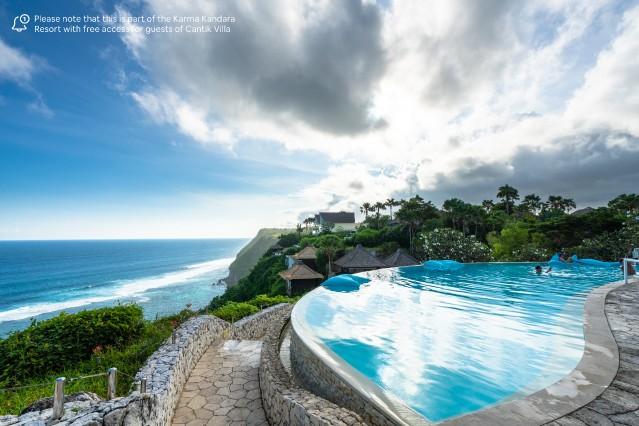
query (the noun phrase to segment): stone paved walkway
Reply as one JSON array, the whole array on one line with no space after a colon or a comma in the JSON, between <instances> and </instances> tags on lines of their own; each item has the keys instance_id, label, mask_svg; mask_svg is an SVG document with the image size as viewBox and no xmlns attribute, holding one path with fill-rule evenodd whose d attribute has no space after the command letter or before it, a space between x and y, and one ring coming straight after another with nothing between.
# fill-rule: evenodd
<instances>
[{"instance_id":1,"label":"stone paved walkway","mask_svg":"<svg viewBox=\"0 0 639 426\"><path fill-rule=\"evenodd\" d=\"M184 388L173 419L173 426L197 426L210 425L255 426L268 425L262 405L258 376L258 371L262 341L243 341L229 340L220 345L210 347L193 370Z\"/></svg>"},{"instance_id":2,"label":"stone paved walkway","mask_svg":"<svg viewBox=\"0 0 639 426\"><path fill-rule=\"evenodd\" d=\"M616 377L610 386L597 398L590 403L565 417L559 419L547 425L552 426L639 426L639 283L635 283L610 292L606 300L606 314L615 339L619 348L620 364Z\"/></svg>"}]
</instances>

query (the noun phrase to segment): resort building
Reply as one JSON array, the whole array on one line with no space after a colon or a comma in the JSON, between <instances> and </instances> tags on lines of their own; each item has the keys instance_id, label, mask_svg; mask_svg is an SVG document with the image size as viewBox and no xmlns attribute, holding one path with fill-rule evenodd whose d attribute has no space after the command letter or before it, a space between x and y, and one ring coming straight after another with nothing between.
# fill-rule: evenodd
<instances>
[{"instance_id":1,"label":"resort building","mask_svg":"<svg viewBox=\"0 0 639 426\"><path fill-rule=\"evenodd\" d=\"M318 286L324 278L323 275L315 271L303 263L297 263L287 270L279 273L279 274L286 282L287 295L290 296L301 294Z\"/></svg>"},{"instance_id":2,"label":"resort building","mask_svg":"<svg viewBox=\"0 0 639 426\"><path fill-rule=\"evenodd\" d=\"M355 273L379 269L387 267L385 263L363 248L362 244L358 244L356 248L334 262L335 267L337 273Z\"/></svg>"},{"instance_id":3,"label":"resort building","mask_svg":"<svg viewBox=\"0 0 639 426\"><path fill-rule=\"evenodd\" d=\"M316 261L317 257L317 251L315 247L311 246L307 246L299 252L293 255L287 257L287 266L289 268L298 263L302 263L314 270L317 270L317 265Z\"/></svg>"},{"instance_id":4,"label":"resort building","mask_svg":"<svg viewBox=\"0 0 639 426\"><path fill-rule=\"evenodd\" d=\"M355 213L351 212L339 211L341 212L320 212L315 217L315 225L319 227L320 229L326 226L331 226L334 231L356 231Z\"/></svg>"},{"instance_id":5,"label":"resort building","mask_svg":"<svg viewBox=\"0 0 639 426\"><path fill-rule=\"evenodd\" d=\"M394 253L384 259L384 263L385 263L387 267L392 267L409 266L418 265L419 261L403 251L402 249L397 249Z\"/></svg>"}]
</instances>

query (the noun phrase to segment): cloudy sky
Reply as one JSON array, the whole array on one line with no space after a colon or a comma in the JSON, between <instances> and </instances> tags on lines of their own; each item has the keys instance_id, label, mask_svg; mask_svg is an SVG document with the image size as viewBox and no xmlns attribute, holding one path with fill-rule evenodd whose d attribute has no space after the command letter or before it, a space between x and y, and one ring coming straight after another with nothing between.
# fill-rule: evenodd
<instances>
[{"instance_id":1,"label":"cloudy sky","mask_svg":"<svg viewBox=\"0 0 639 426\"><path fill-rule=\"evenodd\" d=\"M475 202L494 197L497 187L508 182L523 193L558 194L574 198L579 206L600 205L621 192L636 192L639 179L639 1L534 1L458 0L431 2L420 0L219 0L186 2L162 0L47 2L0 2L0 239L249 236L262 226L288 226L316 209L357 209L360 203L419 193L437 204L454 196ZM47 34L10 30L15 16L23 13L47 15L184 16L234 16L229 33Z\"/></svg>"}]
</instances>

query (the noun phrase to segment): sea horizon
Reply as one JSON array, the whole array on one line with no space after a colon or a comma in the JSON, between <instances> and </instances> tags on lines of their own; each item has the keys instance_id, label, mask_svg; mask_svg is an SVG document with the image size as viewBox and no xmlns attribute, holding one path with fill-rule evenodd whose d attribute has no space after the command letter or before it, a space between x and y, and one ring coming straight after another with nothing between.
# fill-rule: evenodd
<instances>
[{"instance_id":1,"label":"sea horizon","mask_svg":"<svg viewBox=\"0 0 639 426\"><path fill-rule=\"evenodd\" d=\"M146 318L169 315L180 311L189 305L194 309L205 307L212 298L222 293L227 287L215 284L227 275L229 266L247 239L241 238L206 238L148 239L16 240L0 240L0 264L3 272L0 276L0 336L28 327L32 319L43 320L57 315L61 312L75 312L123 303L137 303L143 307Z\"/></svg>"}]
</instances>

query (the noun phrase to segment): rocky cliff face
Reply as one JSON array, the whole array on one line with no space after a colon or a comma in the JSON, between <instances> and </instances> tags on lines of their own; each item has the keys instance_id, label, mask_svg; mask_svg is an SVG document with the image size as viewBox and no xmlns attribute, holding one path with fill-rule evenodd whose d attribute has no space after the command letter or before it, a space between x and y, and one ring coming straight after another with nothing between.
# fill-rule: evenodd
<instances>
[{"instance_id":1,"label":"rocky cliff face","mask_svg":"<svg viewBox=\"0 0 639 426\"><path fill-rule=\"evenodd\" d=\"M242 278L246 276L269 248L276 244L281 234L291 231L287 229L263 228L257 234L247 245L242 248L229 268L229 275L223 281L230 287L236 284Z\"/></svg>"}]
</instances>

